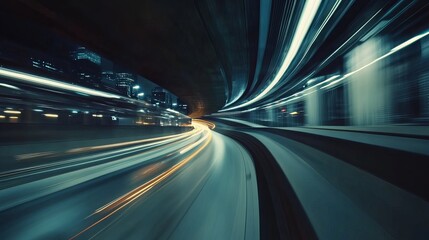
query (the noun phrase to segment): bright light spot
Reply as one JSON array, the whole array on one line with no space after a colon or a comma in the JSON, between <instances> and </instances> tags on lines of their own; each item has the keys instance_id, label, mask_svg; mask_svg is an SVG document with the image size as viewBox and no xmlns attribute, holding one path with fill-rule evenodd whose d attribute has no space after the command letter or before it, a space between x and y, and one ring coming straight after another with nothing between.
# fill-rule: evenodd
<instances>
[{"instance_id":1,"label":"bright light spot","mask_svg":"<svg viewBox=\"0 0 429 240\"><path fill-rule=\"evenodd\" d=\"M18 117L16 116L11 116L8 118L13 119L18 119Z\"/></svg>"},{"instance_id":2,"label":"bright light spot","mask_svg":"<svg viewBox=\"0 0 429 240\"><path fill-rule=\"evenodd\" d=\"M4 113L13 114L21 114L21 111L11 110L5 110Z\"/></svg>"},{"instance_id":3,"label":"bright light spot","mask_svg":"<svg viewBox=\"0 0 429 240\"><path fill-rule=\"evenodd\" d=\"M144 93L139 93L136 95L140 97L144 96Z\"/></svg>"},{"instance_id":4,"label":"bright light spot","mask_svg":"<svg viewBox=\"0 0 429 240\"><path fill-rule=\"evenodd\" d=\"M42 114L46 117L53 118L58 118L58 114Z\"/></svg>"},{"instance_id":5,"label":"bright light spot","mask_svg":"<svg viewBox=\"0 0 429 240\"><path fill-rule=\"evenodd\" d=\"M291 112L290 115L297 115L299 113L295 111L293 112Z\"/></svg>"},{"instance_id":6,"label":"bright light spot","mask_svg":"<svg viewBox=\"0 0 429 240\"><path fill-rule=\"evenodd\" d=\"M2 119L6 118L4 115L0 115L0 119Z\"/></svg>"},{"instance_id":7,"label":"bright light spot","mask_svg":"<svg viewBox=\"0 0 429 240\"><path fill-rule=\"evenodd\" d=\"M72 111L73 114L77 114L79 112L75 110Z\"/></svg>"},{"instance_id":8,"label":"bright light spot","mask_svg":"<svg viewBox=\"0 0 429 240\"><path fill-rule=\"evenodd\" d=\"M38 112L43 112L43 110L41 109L33 109L33 111Z\"/></svg>"},{"instance_id":9,"label":"bright light spot","mask_svg":"<svg viewBox=\"0 0 429 240\"><path fill-rule=\"evenodd\" d=\"M140 89L140 86L139 85L135 85L134 87L133 85L133 89Z\"/></svg>"},{"instance_id":10,"label":"bright light spot","mask_svg":"<svg viewBox=\"0 0 429 240\"><path fill-rule=\"evenodd\" d=\"M101 118L104 116L101 114L92 114L92 116L97 118Z\"/></svg>"},{"instance_id":11,"label":"bright light spot","mask_svg":"<svg viewBox=\"0 0 429 240\"><path fill-rule=\"evenodd\" d=\"M114 121L118 120L117 119L117 117L115 116L111 116L111 119Z\"/></svg>"}]
</instances>

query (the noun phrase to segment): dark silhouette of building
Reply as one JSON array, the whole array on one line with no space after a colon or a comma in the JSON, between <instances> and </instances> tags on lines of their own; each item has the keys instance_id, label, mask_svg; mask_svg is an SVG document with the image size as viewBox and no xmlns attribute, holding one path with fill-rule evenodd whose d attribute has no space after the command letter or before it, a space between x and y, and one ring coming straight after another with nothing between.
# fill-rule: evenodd
<instances>
[{"instance_id":1,"label":"dark silhouette of building","mask_svg":"<svg viewBox=\"0 0 429 240\"><path fill-rule=\"evenodd\" d=\"M72 73L77 80L78 84L93 88L100 88L101 84L101 57L95 53L89 50L84 47L78 47L77 49L71 52L72 64Z\"/></svg>"},{"instance_id":2,"label":"dark silhouette of building","mask_svg":"<svg viewBox=\"0 0 429 240\"><path fill-rule=\"evenodd\" d=\"M187 115L189 112L188 105L184 102L178 98L177 97L177 101L176 105L175 110L183 114Z\"/></svg>"},{"instance_id":3,"label":"dark silhouette of building","mask_svg":"<svg viewBox=\"0 0 429 240\"><path fill-rule=\"evenodd\" d=\"M116 88L125 96L131 97L132 95L132 88L134 85L136 80L136 76L135 75L130 73L123 72L121 73L116 73Z\"/></svg>"},{"instance_id":4,"label":"dark silhouette of building","mask_svg":"<svg viewBox=\"0 0 429 240\"><path fill-rule=\"evenodd\" d=\"M0 66L33 73L33 74L42 75L47 77L51 77L64 80L69 78L70 70L69 72L70 66L69 62L65 60L58 57L54 56L20 45L13 43L9 41L4 40L0 42Z\"/></svg>"},{"instance_id":5,"label":"dark silhouette of building","mask_svg":"<svg viewBox=\"0 0 429 240\"><path fill-rule=\"evenodd\" d=\"M116 74L112 71L103 71L101 75L101 80L103 84L111 86L116 86Z\"/></svg>"},{"instance_id":6,"label":"dark silhouette of building","mask_svg":"<svg viewBox=\"0 0 429 240\"><path fill-rule=\"evenodd\" d=\"M167 91L160 87L155 87L152 91L152 97L151 101L152 103L162 107L171 108L172 106L172 99L171 94L167 92Z\"/></svg>"}]
</instances>

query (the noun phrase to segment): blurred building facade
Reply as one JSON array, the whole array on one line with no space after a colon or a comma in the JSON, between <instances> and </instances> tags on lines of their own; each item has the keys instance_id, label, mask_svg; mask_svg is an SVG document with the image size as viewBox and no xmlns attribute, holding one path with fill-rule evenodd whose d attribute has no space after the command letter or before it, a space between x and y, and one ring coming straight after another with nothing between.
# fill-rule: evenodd
<instances>
[{"instance_id":1,"label":"blurred building facade","mask_svg":"<svg viewBox=\"0 0 429 240\"><path fill-rule=\"evenodd\" d=\"M132 88L134 85L136 81L136 77L135 75L130 73L123 72L121 73L116 73L116 88L125 96L131 97L132 95Z\"/></svg>"},{"instance_id":2,"label":"blurred building facade","mask_svg":"<svg viewBox=\"0 0 429 240\"><path fill-rule=\"evenodd\" d=\"M72 73L77 80L78 83L83 86L99 88L102 85L101 80L101 57L95 53L89 50L84 47L78 47L70 53L72 61Z\"/></svg>"},{"instance_id":3,"label":"blurred building facade","mask_svg":"<svg viewBox=\"0 0 429 240\"><path fill-rule=\"evenodd\" d=\"M46 76L68 80L70 80L70 72L71 66L70 61L65 60L53 55L49 54L24 46L5 40L0 40L0 66L13 68L20 70L31 70L32 73L38 74L42 74Z\"/></svg>"},{"instance_id":4,"label":"blurred building facade","mask_svg":"<svg viewBox=\"0 0 429 240\"><path fill-rule=\"evenodd\" d=\"M152 91L152 96L151 100L152 104L155 104L162 107L168 108L172 108L172 95L164 89L160 87L154 87Z\"/></svg>"},{"instance_id":5,"label":"blurred building facade","mask_svg":"<svg viewBox=\"0 0 429 240\"><path fill-rule=\"evenodd\" d=\"M173 108L177 111L181 113L186 115L190 113L189 112L188 105L179 98L177 98L177 102L175 107Z\"/></svg>"},{"instance_id":6,"label":"blurred building facade","mask_svg":"<svg viewBox=\"0 0 429 240\"><path fill-rule=\"evenodd\" d=\"M348 51L337 58L334 67L330 66L329 71L322 71L324 75L317 75L307 80L301 90L275 102L263 105L254 109L233 112L228 115L268 126L349 126L413 125L427 125L429 121L429 56L429 33L412 32L407 35L394 35L383 34L373 36L361 41Z\"/></svg>"}]
</instances>

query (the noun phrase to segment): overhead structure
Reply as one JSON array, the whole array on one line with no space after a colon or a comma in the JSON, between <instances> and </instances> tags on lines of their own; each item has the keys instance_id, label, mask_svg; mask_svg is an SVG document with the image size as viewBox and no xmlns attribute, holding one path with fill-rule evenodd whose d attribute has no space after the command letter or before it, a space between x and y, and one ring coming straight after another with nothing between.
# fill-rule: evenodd
<instances>
[{"instance_id":1,"label":"overhead structure","mask_svg":"<svg viewBox=\"0 0 429 240\"><path fill-rule=\"evenodd\" d=\"M38 0L19 0L2 3L2 14L8 17L13 24L1 23L4 31L13 32L14 27L19 27L19 21L31 22L44 26L77 42L81 43L106 57L131 69L172 92L189 105L192 117L218 112L248 110L292 95L302 87L299 83L324 71L328 71L337 58L373 30L382 19L397 14L402 10L419 9L419 3L392 3L385 1L327 1L313 0L303 1L263 0L259 1L247 0L226 0L140 1L136 0L116 1L104 1L100 0L84 1L64 0L60 1ZM40 40L29 31L38 43L38 47L42 48L51 43Z\"/></svg>"}]
</instances>

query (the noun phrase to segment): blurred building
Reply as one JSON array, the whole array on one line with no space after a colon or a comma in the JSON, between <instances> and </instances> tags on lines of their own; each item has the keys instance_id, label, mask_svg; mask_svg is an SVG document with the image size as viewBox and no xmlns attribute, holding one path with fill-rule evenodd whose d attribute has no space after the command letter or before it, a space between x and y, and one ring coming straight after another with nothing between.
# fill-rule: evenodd
<instances>
[{"instance_id":1,"label":"blurred building","mask_svg":"<svg viewBox=\"0 0 429 240\"><path fill-rule=\"evenodd\" d=\"M124 95L130 97L132 96L132 88L135 84L136 80L136 76L135 75L130 73L123 72L121 73L116 73L116 88Z\"/></svg>"},{"instance_id":2,"label":"blurred building","mask_svg":"<svg viewBox=\"0 0 429 240\"><path fill-rule=\"evenodd\" d=\"M178 98L177 97L177 102L175 108L175 110L180 112L186 115L189 113L188 105L184 102Z\"/></svg>"},{"instance_id":3,"label":"blurred building","mask_svg":"<svg viewBox=\"0 0 429 240\"><path fill-rule=\"evenodd\" d=\"M30 57L31 62L33 67L45 70L46 71L52 72L56 72L63 73L63 70L51 59L40 58L34 57Z\"/></svg>"},{"instance_id":4,"label":"blurred building","mask_svg":"<svg viewBox=\"0 0 429 240\"><path fill-rule=\"evenodd\" d=\"M103 71L101 74L101 79L102 83L108 85L112 86L116 86L116 74L112 71Z\"/></svg>"},{"instance_id":5,"label":"blurred building","mask_svg":"<svg viewBox=\"0 0 429 240\"><path fill-rule=\"evenodd\" d=\"M40 74L44 76L57 78L62 79L66 79L68 78L67 74L69 74L69 63L55 56L50 55L33 49L4 40L0 41L0 66L6 67L10 67L14 69L21 69L26 71L30 71L35 74Z\"/></svg>"},{"instance_id":6,"label":"blurred building","mask_svg":"<svg viewBox=\"0 0 429 240\"><path fill-rule=\"evenodd\" d=\"M87 60L99 66L100 66L101 62L101 57L95 53L89 50L84 47L79 47L71 53L73 60L77 61L82 60Z\"/></svg>"},{"instance_id":7,"label":"blurred building","mask_svg":"<svg viewBox=\"0 0 429 240\"><path fill-rule=\"evenodd\" d=\"M160 87L155 87L152 91L152 100L151 98L152 103L162 107L171 108L172 106L172 98L171 94L167 92L167 91Z\"/></svg>"},{"instance_id":8,"label":"blurred building","mask_svg":"<svg viewBox=\"0 0 429 240\"><path fill-rule=\"evenodd\" d=\"M72 64L72 73L77 80L77 83L88 87L99 88L101 85L101 57L95 53L89 50L84 47L79 47L71 52Z\"/></svg>"}]
</instances>

